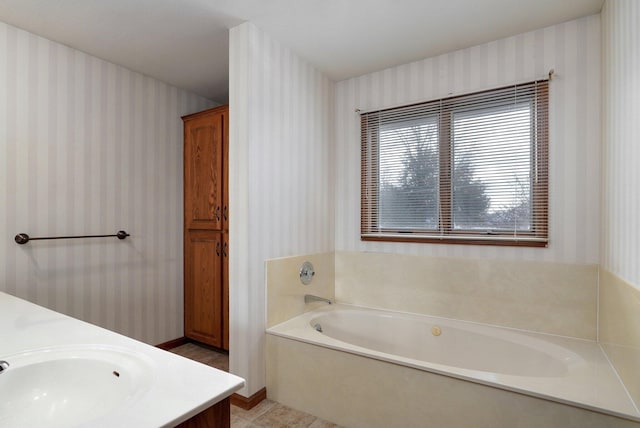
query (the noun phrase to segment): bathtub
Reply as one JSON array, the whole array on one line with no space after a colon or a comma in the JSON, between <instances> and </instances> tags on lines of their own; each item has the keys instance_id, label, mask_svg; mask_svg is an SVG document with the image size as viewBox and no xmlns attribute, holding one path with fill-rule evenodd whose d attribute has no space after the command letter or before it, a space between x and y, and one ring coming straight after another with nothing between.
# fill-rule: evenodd
<instances>
[{"instance_id":1,"label":"bathtub","mask_svg":"<svg viewBox=\"0 0 640 428\"><path fill-rule=\"evenodd\" d=\"M534 426L588 426L639 426L640 414L598 344L594 342L442 318L334 304L290 319L267 330L267 392L274 399L346 426L424 426L424 418L444 418L436 426ZM531 407L543 411L544 416L554 415L552 420L523 418L524 410ZM403 413L397 413L386 401L394 399L402 396ZM345 403L356 406L360 396L366 399L361 412L345 407ZM373 405L379 414L367 419ZM482 423L471 415L482 415L488 408L490 413L481 417Z\"/></svg>"}]
</instances>

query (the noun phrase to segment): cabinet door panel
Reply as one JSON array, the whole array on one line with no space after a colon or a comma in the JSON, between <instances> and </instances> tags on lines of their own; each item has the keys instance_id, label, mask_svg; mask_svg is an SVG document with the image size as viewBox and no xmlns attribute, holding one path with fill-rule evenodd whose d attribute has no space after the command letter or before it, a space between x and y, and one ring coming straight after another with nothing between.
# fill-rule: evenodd
<instances>
[{"instance_id":1,"label":"cabinet door panel","mask_svg":"<svg viewBox=\"0 0 640 428\"><path fill-rule=\"evenodd\" d=\"M223 122L224 116L219 112L210 117L202 117L185 123L185 224L188 229L220 230L222 226L223 182Z\"/></svg>"},{"instance_id":2,"label":"cabinet door panel","mask_svg":"<svg viewBox=\"0 0 640 428\"><path fill-rule=\"evenodd\" d=\"M223 224L222 226L223 230L228 230L229 218L230 214L229 210L228 183L229 172L228 163L229 155L228 157L229 143L228 133L229 125L228 112L224 112L222 121L223 133L223 171L222 169L223 177L223 196L222 200L223 208Z\"/></svg>"},{"instance_id":3,"label":"cabinet door panel","mask_svg":"<svg viewBox=\"0 0 640 428\"><path fill-rule=\"evenodd\" d=\"M189 232L185 244L185 336L218 347L222 347L222 238L220 232Z\"/></svg>"},{"instance_id":4,"label":"cabinet door panel","mask_svg":"<svg viewBox=\"0 0 640 428\"><path fill-rule=\"evenodd\" d=\"M229 283L228 279L229 267L229 237L226 231L222 233L223 248L222 271L222 314L223 320L222 343L222 348L229 351Z\"/></svg>"}]
</instances>

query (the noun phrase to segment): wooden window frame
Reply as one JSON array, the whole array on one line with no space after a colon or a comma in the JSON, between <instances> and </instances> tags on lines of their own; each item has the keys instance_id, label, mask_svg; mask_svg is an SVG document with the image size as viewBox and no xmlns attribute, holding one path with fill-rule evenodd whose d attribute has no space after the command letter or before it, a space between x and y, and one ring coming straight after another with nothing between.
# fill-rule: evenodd
<instances>
[{"instance_id":1,"label":"wooden window frame","mask_svg":"<svg viewBox=\"0 0 640 428\"><path fill-rule=\"evenodd\" d=\"M535 228L530 232L518 231L515 237L513 231L500 231L494 232L466 230L454 230L452 223L453 198L452 179L452 153L454 141L451 139L452 117L455 107L441 109L438 118L439 174L439 201L438 230L403 230L401 234L396 230L385 230L378 227L377 209L372 209L372 201L378 202L378 183L373 183L370 176L379 177L379 126L368 126L368 115L387 112L391 110L427 104L439 101L441 105L455 106L456 100L465 97L500 91L514 86L499 88L437 100L366 113L361 113L361 240L370 241L427 243L531 247L548 247L548 226L549 169L548 165L549 139L548 135L549 93L548 80L540 80L519 85L535 85L531 122L533 126L532 146L531 184L532 224Z\"/></svg>"}]
</instances>

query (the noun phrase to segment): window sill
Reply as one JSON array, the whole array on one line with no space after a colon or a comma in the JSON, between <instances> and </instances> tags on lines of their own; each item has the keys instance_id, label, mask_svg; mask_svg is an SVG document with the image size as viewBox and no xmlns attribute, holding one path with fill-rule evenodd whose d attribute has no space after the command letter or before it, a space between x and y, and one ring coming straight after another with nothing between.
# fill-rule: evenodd
<instances>
[{"instance_id":1,"label":"window sill","mask_svg":"<svg viewBox=\"0 0 640 428\"><path fill-rule=\"evenodd\" d=\"M368 234L366 235L361 235L361 241L368 241L398 242L421 243L446 244L473 245L507 246L516 247L534 247L543 248L548 246L548 238L529 237L507 238L503 236L471 236L467 235L455 236L450 235L444 236L429 236L414 234Z\"/></svg>"}]
</instances>

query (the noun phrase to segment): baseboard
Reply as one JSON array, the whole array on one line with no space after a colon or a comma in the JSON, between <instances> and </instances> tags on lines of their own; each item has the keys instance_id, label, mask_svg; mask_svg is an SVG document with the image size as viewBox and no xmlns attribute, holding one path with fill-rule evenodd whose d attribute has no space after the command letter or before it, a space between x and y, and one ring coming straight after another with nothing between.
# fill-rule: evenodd
<instances>
[{"instance_id":1,"label":"baseboard","mask_svg":"<svg viewBox=\"0 0 640 428\"><path fill-rule=\"evenodd\" d=\"M239 407L245 410L249 410L254 407L267 397L266 387L264 387L248 398L238 394L234 393L231 397L231 404L235 406Z\"/></svg>"},{"instance_id":2,"label":"baseboard","mask_svg":"<svg viewBox=\"0 0 640 428\"><path fill-rule=\"evenodd\" d=\"M169 350L182 345L189 343L189 338L188 340L185 336L180 338L175 339L156 345L156 347L165 350Z\"/></svg>"}]
</instances>

